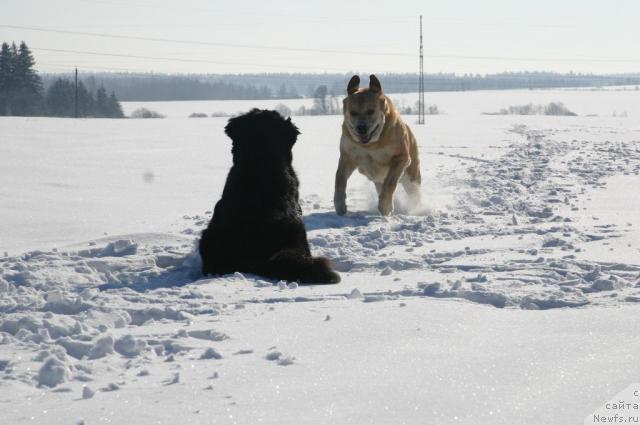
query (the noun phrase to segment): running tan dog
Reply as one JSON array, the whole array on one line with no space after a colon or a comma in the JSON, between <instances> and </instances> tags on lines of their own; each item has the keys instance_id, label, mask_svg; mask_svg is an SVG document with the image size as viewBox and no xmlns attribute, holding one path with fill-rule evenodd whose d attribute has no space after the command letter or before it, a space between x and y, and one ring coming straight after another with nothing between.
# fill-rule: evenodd
<instances>
[{"instance_id":1,"label":"running tan dog","mask_svg":"<svg viewBox=\"0 0 640 425\"><path fill-rule=\"evenodd\" d=\"M380 82L375 75L371 75L369 88L359 88L360 78L355 74L348 83L347 91L348 95L343 102L343 110L344 118L340 143L340 156L335 183L334 205L338 215L343 215L347 212L346 199L346 189L347 181L356 168L375 184L378 195L378 208L381 214L386 216L392 213L394 193L399 180L413 201L419 203L421 178L418 151L416 140L410 129L403 121L388 97L382 91Z\"/></svg>"}]
</instances>

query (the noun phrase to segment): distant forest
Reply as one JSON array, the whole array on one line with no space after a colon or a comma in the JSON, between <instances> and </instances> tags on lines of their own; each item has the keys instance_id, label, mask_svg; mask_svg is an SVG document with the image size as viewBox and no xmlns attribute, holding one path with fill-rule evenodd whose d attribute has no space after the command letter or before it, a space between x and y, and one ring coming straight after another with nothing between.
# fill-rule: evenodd
<instances>
[{"instance_id":1,"label":"distant forest","mask_svg":"<svg viewBox=\"0 0 640 425\"><path fill-rule=\"evenodd\" d=\"M45 90L41 78L35 70L35 60L32 53L24 41L18 47L15 42L10 44L4 41L0 47L0 116L37 116L123 118L124 114L114 92L109 96L105 88L101 87L91 90L86 89L81 80L77 85L66 76L50 80Z\"/></svg>"},{"instance_id":2,"label":"distant forest","mask_svg":"<svg viewBox=\"0 0 640 425\"><path fill-rule=\"evenodd\" d=\"M109 92L117 92L121 101L209 100L234 99L285 99L305 97L312 97L319 86L326 86L330 95L342 95L352 73L340 74L219 74L207 75L192 74L188 75L110 73L91 73L80 70L84 83L89 91L96 91L102 86ZM425 90L430 92L447 91L562 88L579 87L598 87L618 85L640 85L640 74L598 75L569 73L563 74L544 72L523 72L485 75L425 74ZM392 74L378 74L387 93L417 92L418 74ZM42 79L45 89L65 74L43 74Z\"/></svg>"}]
</instances>

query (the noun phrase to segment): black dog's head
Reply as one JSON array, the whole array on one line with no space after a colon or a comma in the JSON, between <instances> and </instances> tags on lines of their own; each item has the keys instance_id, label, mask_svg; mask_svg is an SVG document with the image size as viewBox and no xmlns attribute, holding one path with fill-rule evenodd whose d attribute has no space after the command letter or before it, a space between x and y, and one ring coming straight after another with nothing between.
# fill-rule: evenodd
<instances>
[{"instance_id":1,"label":"black dog's head","mask_svg":"<svg viewBox=\"0 0 640 425\"><path fill-rule=\"evenodd\" d=\"M292 123L290 118L285 119L276 111L253 109L247 113L229 120L225 130L226 134L233 140L232 151L234 163L245 161L270 161L276 159L284 159L291 163L291 150L297 139L299 132L297 127Z\"/></svg>"}]
</instances>

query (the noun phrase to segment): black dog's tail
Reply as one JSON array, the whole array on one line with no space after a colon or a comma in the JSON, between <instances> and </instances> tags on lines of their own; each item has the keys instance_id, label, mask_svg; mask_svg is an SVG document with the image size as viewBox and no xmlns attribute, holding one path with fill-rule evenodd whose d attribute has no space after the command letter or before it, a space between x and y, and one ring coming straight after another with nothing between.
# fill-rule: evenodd
<instances>
[{"instance_id":1,"label":"black dog's tail","mask_svg":"<svg viewBox=\"0 0 640 425\"><path fill-rule=\"evenodd\" d=\"M306 256L295 250L284 250L275 254L265 263L256 270L256 274L275 279L290 281L298 281L302 283L313 284L335 284L341 281L340 275L333 270L330 260L323 257L314 257Z\"/></svg>"}]
</instances>

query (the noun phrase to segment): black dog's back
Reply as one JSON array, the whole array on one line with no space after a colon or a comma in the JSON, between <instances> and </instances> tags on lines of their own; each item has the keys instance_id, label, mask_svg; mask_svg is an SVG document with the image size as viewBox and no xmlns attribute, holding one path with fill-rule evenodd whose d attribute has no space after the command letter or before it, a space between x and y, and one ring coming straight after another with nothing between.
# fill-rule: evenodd
<instances>
[{"instance_id":1,"label":"black dog's back","mask_svg":"<svg viewBox=\"0 0 640 425\"><path fill-rule=\"evenodd\" d=\"M199 247L204 274L226 274L238 271L252 273L271 278L306 283L336 283L340 281L339 275L332 270L329 259L311 257L299 203L298 180L291 164L291 149L296 141L299 132L289 119L285 120L277 112L255 109L247 114L231 119L225 129L227 134L233 141L233 165L228 175L222 196L215 207L212 220L202 234Z\"/></svg>"}]
</instances>

